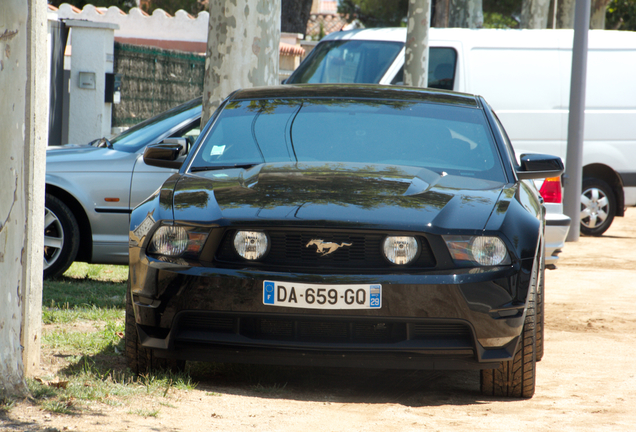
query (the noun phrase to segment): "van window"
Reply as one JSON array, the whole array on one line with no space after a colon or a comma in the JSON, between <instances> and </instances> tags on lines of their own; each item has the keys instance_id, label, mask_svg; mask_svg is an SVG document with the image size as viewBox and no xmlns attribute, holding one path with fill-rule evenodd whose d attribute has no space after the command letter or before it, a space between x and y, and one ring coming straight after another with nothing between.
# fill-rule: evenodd
<instances>
[{"instance_id":1,"label":"van window","mask_svg":"<svg viewBox=\"0 0 636 432\"><path fill-rule=\"evenodd\" d=\"M307 58L287 81L287 83L378 83L402 49L403 43L379 41L337 40L339 41L326 41L317 45Z\"/></svg>"},{"instance_id":2,"label":"van window","mask_svg":"<svg viewBox=\"0 0 636 432\"><path fill-rule=\"evenodd\" d=\"M428 88L432 88L450 90L454 89L454 84L457 56L457 52L452 48L447 48L433 47L429 49ZM403 85L403 66L393 79L391 84Z\"/></svg>"}]
</instances>

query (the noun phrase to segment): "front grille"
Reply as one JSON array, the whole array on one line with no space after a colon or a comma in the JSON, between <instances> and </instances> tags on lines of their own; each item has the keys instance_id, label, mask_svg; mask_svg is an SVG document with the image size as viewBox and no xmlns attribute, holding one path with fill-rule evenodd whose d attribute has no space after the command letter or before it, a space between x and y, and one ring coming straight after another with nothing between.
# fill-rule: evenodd
<instances>
[{"instance_id":1,"label":"front grille","mask_svg":"<svg viewBox=\"0 0 636 432\"><path fill-rule=\"evenodd\" d=\"M259 262L248 262L240 258L236 253L233 246L234 230L229 230L225 235L216 255L217 261L245 265L276 267L297 267L327 269L395 269L396 267L388 262L383 256L382 245L386 234L370 233L353 234L345 232L325 231L281 231L273 230L267 232L270 239L270 249L266 257ZM409 268L431 268L435 266L436 262L427 239L422 236L417 236L420 247L420 254ZM315 245L307 246L309 242L316 239L341 245L347 244L326 255L318 253Z\"/></svg>"},{"instance_id":2,"label":"front grille","mask_svg":"<svg viewBox=\"0 0 636 432\"><path fill-rule=\"evenodd\" d=\"M469 327L463 323L443 322L408 322L367 317L354 319L342 319L322 317L280 317L245 315L234 315L199 312L181 313L175 323L177 340L189 340L195 338L211 342L218 340L228 341L226 334L247 338L254 341L280 342L282 346L291 342L326 344L395 344L409 340L422 342L422 347L433 343L437 346L472 348L472 333Z\"/></svg>"}]
</instances>

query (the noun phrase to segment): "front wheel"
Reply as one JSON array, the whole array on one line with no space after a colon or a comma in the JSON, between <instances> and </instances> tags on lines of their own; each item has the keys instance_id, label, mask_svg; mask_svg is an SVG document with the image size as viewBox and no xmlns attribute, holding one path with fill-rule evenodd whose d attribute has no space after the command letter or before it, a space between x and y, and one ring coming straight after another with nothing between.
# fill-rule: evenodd
<instances>
[{"instance_id":1,"label":"front wheel","mask_svg":"<svg viewBox=\"0 0 636 432\"><path fill-rule=\"evenodd\" d=\"M590 177L583 179L581 199L581 205L580 230L582 234L594 236L600 236L609 228L613 221L616 212L617 202L613 191L607 183L599 179Z\"/></svg>"},{"instance_id":2,"label":"front wheel","mask_svg":"<svg viewBox=\"0 0 636 432\"><path fill-rule=\"evenodd\" d=\"M72 212L61 200L50 194L45 194L44 242L44 253L43 272L44 278L55 278L60 276L68 269L75 259L79 248L79 226Z\"/></svg>"},{"instance_id":3,"label":"front wheel","mask_svg":"<svg viewBox=\"0 0 636 432\"><path fill-rule=\"evenodd\" d=\"M502 362L498 368L481 370L480 383L481 393L488 396L524 398L530 398L534 395L536 379L536 311L535 307L536 295L534 288L529 297L525 320L520 340L512 360Z\"/></svg>"}]
</instances>

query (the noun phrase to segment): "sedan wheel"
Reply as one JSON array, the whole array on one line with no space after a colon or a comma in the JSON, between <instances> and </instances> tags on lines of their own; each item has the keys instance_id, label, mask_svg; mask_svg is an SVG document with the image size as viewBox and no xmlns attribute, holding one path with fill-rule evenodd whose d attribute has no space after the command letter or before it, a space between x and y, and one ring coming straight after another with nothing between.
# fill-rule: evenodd
<instances>
[{"instance_id":1,"label":"sedan wheel","mask_svg":"<svg viewBox=\"0 0 636 432\"><path fill-rule=\"evenodd\" d=\"M59 199L49 194L46 194L45 209L44 232L44 256L43 269L45 278L56 278L63 274L70 266L76 257L79 246L79 228L75 218L67 206Z\"/></svg>"},{"instance_id":2,"label":"sedan wheel","mask_svg":"<svg viewBox=\"0 0 636 432\"><path fill-rule=\"evenodd\" d=\"M580 216L581 224L580 231L586 235L600 236L609 228L614 218L616 211L616 200L613 192L609 185L601 180L594 178L586 178L583 182L583 191L581 197L581 212Z\"/></svg>"}]
</instances>

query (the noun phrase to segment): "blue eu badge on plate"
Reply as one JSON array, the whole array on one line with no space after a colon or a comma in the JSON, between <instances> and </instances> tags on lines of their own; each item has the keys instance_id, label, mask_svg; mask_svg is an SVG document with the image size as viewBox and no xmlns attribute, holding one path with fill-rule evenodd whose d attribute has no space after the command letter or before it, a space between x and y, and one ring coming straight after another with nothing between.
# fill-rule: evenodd
<instances>
[{"instance_id":1,"label":"blue eu badge on plate","mask_svg":"<svg viewBox=\"0 0 636 432\"><path fill-rule=\"evenodd\" d=\"M263 292L264 297L263 300L264 304L268 304L273 305L275 304L274 293L275 287L274 282L269 281L265 281L264 284L264 288Z\"/></svg>"},{"instance_id":2,"label":"blue eu badge on plate","mask_svg":"<svg viewBox=\"0 0 636 432\"><path fill-rule=\"evenodd\" d=\"M374 308L380 308L381 306L381 285L371 285L370 288L370 302L369 307Z\"/></svg>"}]
</instances>

